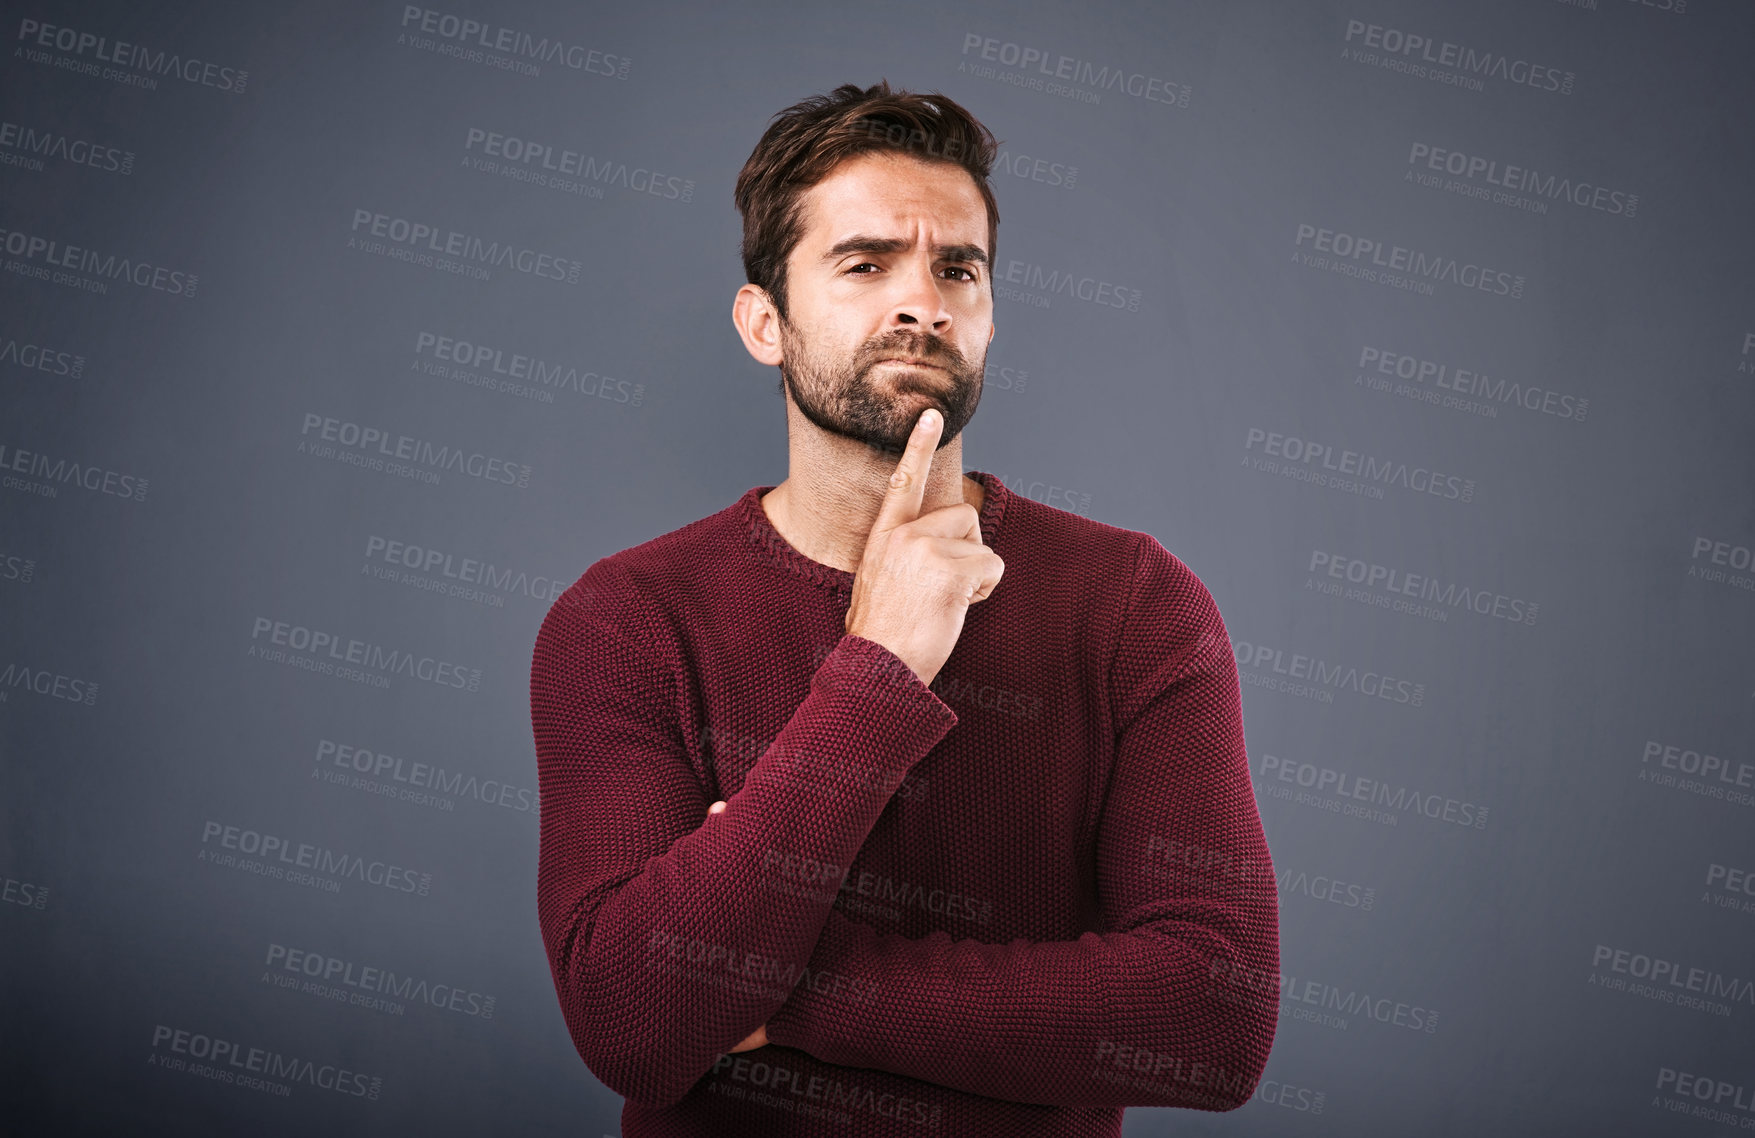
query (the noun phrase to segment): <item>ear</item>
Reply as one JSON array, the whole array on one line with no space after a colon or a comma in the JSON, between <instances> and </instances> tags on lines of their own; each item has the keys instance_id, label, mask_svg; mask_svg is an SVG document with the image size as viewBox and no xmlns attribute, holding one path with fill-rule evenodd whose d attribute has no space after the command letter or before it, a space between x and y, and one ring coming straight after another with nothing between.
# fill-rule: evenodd
<instances>
[{"instance_id":1,"label":"ear","mask_svg":"<svg viewBox=\"0 0 1755 1138\"><path fill-rule=\"evenodd\" d=\"M766 291L753 284L747 283L740 287L734 298L733 321L749 354L759 362L771 366L778 366L782 360L779 315Z\"/></svg>"}]
</instances>

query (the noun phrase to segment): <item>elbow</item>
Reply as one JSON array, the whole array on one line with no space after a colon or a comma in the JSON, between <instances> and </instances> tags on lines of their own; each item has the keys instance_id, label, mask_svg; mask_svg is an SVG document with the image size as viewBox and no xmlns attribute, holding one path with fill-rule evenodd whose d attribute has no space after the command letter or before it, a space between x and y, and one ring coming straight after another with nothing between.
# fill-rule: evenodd
<instances>
[{"instance_id":1,"label":"elbow","mask_svg":"<svg viewBox=\"0 0 1755 1138\"><path fill-rule=\"evenodd\" d=\"M1208 963L1208 1008L1214 1026L1205 1057L1215 1071L1222 1072L1207 1089L1211 1097L1204 1109L1230 1112L1247 1104L1255 1094L1263 1076L1277 1032L1283 981L1280 972L1277 917L1272 908L1267 936L1242 940L1239 952L1218 955Z\"/></svg>"},{"instance_id":2,"label":"elbow","mask_svg":"<svg viewBox=\"0 0 1755 1138\"><path fill-rule=\"evenodd\" d=\"M655 1063L626 1063L600 1068L588 1062L588 1066L603 1085L629 1102L650 1110L666 1110L679 1104L694 1086L694 1081L683 1083L672 1078Z\"/></svg>"},{"instance_id":3,"label":"elbow","mask_svg":"<svg viewBox=\"0 0 1755 1138\"><path fill-rule=\"evenodd\" d=\"M1258 1016L1232 1014L1209 1022L1210 1032L1204 1039L1191 1040L1185 1024L1164 1032L1161 1037L1144 1047L1106 1045L1098 1050L1101 1058L1113 1058L1115 1067L1143 1077L1135 1079L1116 1079L1107 1075L1104 1080L1129 1083L1125 1105L1193 1109L1225 1113L1245 1106L1253 1097L1263 1076L1274 1035L1274 1018L1263 1024ZM1270 1009L1268 1015L1277 1018L1277 1009Z\"/></svg>"},{"instance_id":4,"label":"elbow","mask_svg":"<svg viewBox=\"0 0 1755 1138\"><path fill-rule=\"evenodd\" d=\"M657 1033L638 1023L634 1009L599 1009L582 1002L568 1003L563 993L563 1008L569 1031L577 1051L590 1073L604 1086L630 1102L649 1109L665 1110L682 1102L704 1071L687 1072L683 1057L653 1046L628 1046L630 1040L657 1039Z\"/></svg>"},{"instance_id":5,"label":"elbow","mask_svg":"<svg viewBox=\"0 0 1755 1138\"><path fill-rule=\"evenodd\" d=\"M1235 1110L1247 1104L1255 1094L1264 1072L1271 1040L1271 1032L1267 1042L1257 1043L1253 1035L1241 1045L1230 1047L1217 1062L1229 1077L1214 1082L1213 1103L1208 1109L1223 1112Z\"/></svg>"},{"instance_id":6,"label":"elbow","mask_svg":"<svg viewBox=\"0 0 1755 1138\"><path fill-rule=\"evenodd\" d=\"M692 1024L691 1001L672 998L679 993L650 983L637 946L629 949L629 939L596 936L599 912L577 901L558 901L544 910L542 928L560 1011L576 1050L590 1073L609 1090L642 1107L659 1111L679 1105L708 1071L727 1059Z\"/></svg>"},{"instance_id":7,"label":"elbow","mask_svg":"<svg viewBox=\"0 0 1755 1138\"><path fill-rule=\"evenodd\" d=\"M687 1092L690 1085L679 1085L674 1075L675 1062L666 1064L662 1049L654 1043L666 1036L650 1010L631 997L630 989L602 980L617 973L615 965L593 958L601 900L544 888L545 882L539 878L539 925L562 1018L579 1057L592 1075L609 1090L639 1105L660 1109L675 1105Z\"/></svg>"},{"instance_id":8,"label":"elbow","mask_svg":"<svg viewBox=\"0 0 1755 1138\"><path fill-rule=\"evenodd\" d=\"M1247 1104L1254 1095L1263 1076L1277 1028L1278 1001L1253 1002L1247 1006L1231 1008L1225 1031L1216 1037L1209 1060L1215 1075L1206 1090L1211 1100L1202 1108L1222 1112L1235 1110Z\"/></svg>"},{"instance_id":9,"label":"elbow","mask_svg":"<svg viewBox=\"0 0 1755 1138\"><path fill-rule=\"evenodd\" d=\"M579 1056L593 1076L607 1088L632 1103L657 1111L677 1106L716 1062L727 1058L710 1052L674 1013L668 1014L640 989L598 982L591 976L555 968L553 973L563 1019Z\"/></svg>"},{"instance_id":10,"label":"elbow","mask_svg":"<svg viewBox=\"0 0 1755 1138\"><path fill-rule=\"evenodd\" d=\"M1210 993L1199 1028L1191 1032L1186 1005L1153 1049L1169 1077L1155 1077L1157 1095L1149 1101L1132 1104L1228 1112L1244 1107L1254 1096L1264 1074L1276 1032L1279 1009L1277 987L1270 991L1246 988L1222 987Z\"/></svg>"}]
</instances>

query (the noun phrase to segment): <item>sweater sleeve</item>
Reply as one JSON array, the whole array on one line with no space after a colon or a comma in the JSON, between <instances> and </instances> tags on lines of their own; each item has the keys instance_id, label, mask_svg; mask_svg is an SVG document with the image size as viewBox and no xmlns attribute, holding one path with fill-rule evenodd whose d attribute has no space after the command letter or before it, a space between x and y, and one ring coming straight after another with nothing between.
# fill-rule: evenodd
<instances>
[{"instance_id":1,"label":"sweater sleeve","mask_svg":"<svg viewBox=\"0 0 1755 1138\"><path fill-rule=\"evenodd\" d=\"M1114 763L1095 841L1099 926L1074 940L989 944L936 931L919 940L883 933L835 911L825 925L811 965L877 985L886 993L881 1015L854 1016L801 985L766 1028L769 1040L844 1066L875 1068L994 1098L1063 1107L1150 1105L1229 1111L1247 1102L1262 1074L1277 1026L1279 949L1277 886L1249 779L1236 666L1225 625L1205 585L1149 535L1140 536L1126 614L1111 666L1110 697L1118 733Z\"/></svg>"},{"instance_id":2,"label":"sweater sleeve","mask_svg":"<svg viewBox=\"0 0 1755 1138\"><path fill-rule=\"evenodd\" d=\"M792 888L799 866L843 867L853 859L902 777L956 723L956 716L888 648L847 633L811 677L808 692L719 815L707 816L709 797L684 745L681 655L626 576L604 559L594 564L548 611L535 642L531 678L531 710L541 806L537 901L540 927L565 1022L584 1063L606 1086L636 1103L662 1108L679 1102L715 1060L769 1018L805 972L835 891Z\"/></svg>"}]
</instances>

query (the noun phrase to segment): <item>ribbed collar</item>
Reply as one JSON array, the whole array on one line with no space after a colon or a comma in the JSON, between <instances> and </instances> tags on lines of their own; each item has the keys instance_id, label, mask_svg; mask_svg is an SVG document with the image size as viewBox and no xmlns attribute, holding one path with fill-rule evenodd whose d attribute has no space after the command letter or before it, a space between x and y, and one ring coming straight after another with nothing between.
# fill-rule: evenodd
<instances>
[{"instance_id":1,"label":"ribbed collar","mask_svg":"<svg viewBox=\"0 0 1755 1138\"><path fill-rule=\"evenodd\" d=\"M775 486L765 485L751 488L738 501L746 534L758 557L821 586L850 594L854 578L853 573L812 560L791 546L777 530L767 516L759 499ZM979 522L983 544L994 546L1005 511L1012 495L996 475L970 469L964 473L984 486L984 500L979 512Z\"/></svg>"}]
</instances>

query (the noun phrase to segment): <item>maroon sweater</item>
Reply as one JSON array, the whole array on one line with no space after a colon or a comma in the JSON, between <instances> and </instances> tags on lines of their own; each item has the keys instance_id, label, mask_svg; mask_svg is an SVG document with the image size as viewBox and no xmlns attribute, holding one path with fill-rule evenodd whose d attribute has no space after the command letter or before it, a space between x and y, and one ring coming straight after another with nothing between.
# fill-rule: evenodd
<instances>
[{"instance_id":1,"label":"maroon sweater","mask_svg":"<svg viewBox=\"0 0 1755 1138\"><path fill-rule=\"evenodd\" d=\"M843 631L853 574L806 559L766 519L757 486L722 511L594 563L548 611L535 644L530 694L541 798L539 922L564 1018L587 1068L624 1099L623 1136L1117 1136L1128 1104L1230 1110L1249 1100L1269 1053L1278 1017L1278 896L1249 777L1234 656L1222 617L1200 579L1149 535L1096 522L1016 495L990 474L970 472L986 489L980 532L1007 567L994 595L970 608L957 645L929 688L888 648ZM762 1023L770 1045L727 1054Z\"/></svg>"}]
</instances>

